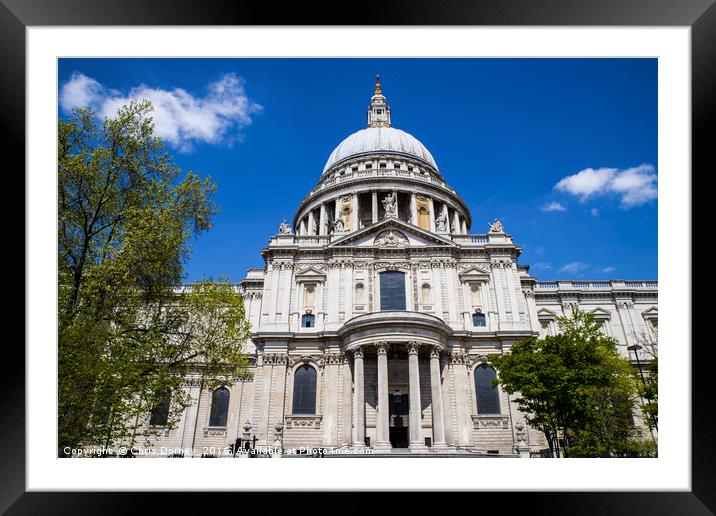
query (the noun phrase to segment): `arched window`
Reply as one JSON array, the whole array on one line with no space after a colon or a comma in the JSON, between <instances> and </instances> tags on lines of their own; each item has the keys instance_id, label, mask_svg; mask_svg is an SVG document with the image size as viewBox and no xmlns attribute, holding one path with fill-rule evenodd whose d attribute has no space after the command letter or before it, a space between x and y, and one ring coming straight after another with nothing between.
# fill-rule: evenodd
<instances>
[{"instance_id":1,"label":"arched window","mask_svg":"<svg viewBox=\"0 0 716 516\"><path fill-rule=\"evenodd\" d=\"M430 297L431 291L430 293L431 288L429 284L426 283L422 285L421 294L421 304L427 305L426 304L431 304Z\"/></svg>"},{"instance_id":2,"label":"arched window","mask_svg":"<svg viewBox=\"0 0 716 516\"><path fill-rule=\"evenodd\" d=\"M316 406L316 394L317 374L315 368L307 364L304 364L295 370L294 376L293 397L293 414L315 414Z\"/></svg>"},{"instance_id":3,"label":"arched window","mask_svg":"<svg viewBox=\"0 0 716 516\"><path fill-rule=\"evenodd\" d=\"M213 391L212 397L212 401L210 415L209 426L223 427L227 425L228 412L230 395L229 390L225 387L221 387Z\"/></svg>"},{"instance_id":4,"label":"arched window","mask_svg":"<svg viewBox=\"0 0 716 516\"><path fill-rule=\"evenodd\" d=\"M484 314L480 313L475 313L472 315L473 325L473 326L478 327L485 327L486 325L486 317Z\"/></svg>"},{"instance_id":5,"label":"arched window","mask_svg":"<svg viewBox=\"0 0 716 516\"><path fill-rule=\"evenodd\" d=\"M380 307L382 311L391 310L406 310L405 287L405 273L397 271L388 271L380 273Z\"/></svg>"},{"instance_id":6,"label":"arched window","mask_svg":"<svg viewBox=\"0 0 716 516\"><path fill-rule=\"evenodd\" d=\"M171 395L170 391L166 390L163 390L155 393L154 404L152 408L149 424L152 426L163 426L167 425Z\"/></svg>"},{"instance_id":7,"label":"arched window","mask_svg":"<svg viewBox=\"0 0 716 516\"><path fill-rule=\"evenodd\" d=\"M475 387L477 402L477 411L478 415L491 414L501 414L500 410L499 395L497 387L492 387L492 380L496 379L496 373L494 369L485 364L481 364L475 368L474 373Z\"/></svg>"},{"instance_id":8,"label":"arched window","mask_svg":"<svg viewBox=\"0 0 716 516\"><path fill-rule=\"evenodd\" d=\"M311 328L315 327L315 315L311 314L304 314L301 319L301 326L305 328Z\"/></svg>"}]
</instances>

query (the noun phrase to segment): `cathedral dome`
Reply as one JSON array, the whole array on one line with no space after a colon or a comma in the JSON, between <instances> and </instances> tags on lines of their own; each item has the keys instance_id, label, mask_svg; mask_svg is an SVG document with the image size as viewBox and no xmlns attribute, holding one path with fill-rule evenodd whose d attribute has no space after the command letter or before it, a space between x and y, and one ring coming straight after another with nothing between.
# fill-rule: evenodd
<instances>
[{"instance_id":1,"label":"cathedral dome","mask_svg":"<svg viewBox=\"0 0 716 516\"><path fill-rule=\"evenodd\" d=\"M431 154L421 142L411 135L401 130L388 126L372 126L353 133L341 142L330 155L324 168L323 174L336 164L351 157L377 152L388 152L401 154L420 159L437 170L437 166Z\"/></svg>"}]
</instances>

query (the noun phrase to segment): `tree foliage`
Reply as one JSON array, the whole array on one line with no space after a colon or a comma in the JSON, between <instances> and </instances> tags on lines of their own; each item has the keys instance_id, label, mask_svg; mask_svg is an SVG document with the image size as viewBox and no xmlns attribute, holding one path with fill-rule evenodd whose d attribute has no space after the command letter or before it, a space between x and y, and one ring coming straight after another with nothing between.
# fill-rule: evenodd
<instances>
[{"instance_id":1,"label":"tree foliage","mask_svg":"<svg viewBox=\"0 0 716 516\"><path fill-rule=\"evenodd\" d=\"M92 110L76 110L69 118L59 121L58 132L58 390L58 434L60 447L105 444L140 433L146 415L163 392L171 394L169 425L175 423L188 401L181 387L185 373L198 367L210 382L247 375L246 360L240 349L249 332L241 296L225 278L201 281L190 292L177 293L193 236L209 229L217 209L212 199L216 186L209 178L202 179L190 172L182 175L159 139L154 136L150 102L132 102L119 110L116 117L99 122Z\"/></svg>"},{"instance_id":2,"label":"tree foliage","mask_svg":"<svg viewBox=\"0 0 716 516\"><path fill-rule=\"evenodd\" d=\"M497 382L509 393L519 392L520 396L516 401L521 410L527 413L528 423L544 432L553 455L605 457L649 455L649 444L637 436L631 418L631 412L638 390L637 380L628 361L620 357L613 339L604 335L592 315L572 306L571 315L558 318L560 333L541 339L531 338L514 344L508 353L493 359L493 363L500 373Z\"/></svg>"},{"instance_id":3,"label":"tree foliage","mask_svg":"<svg viewBox=\"0 0 716 516\"><path fill-rule=\"evenodd\" d=\"M637 338L638 342L650 357L650 361L646 365L642 365L643 369L643 383L641 387L642 407L642 411L648 425L652 431L658 429L658 329L654 326L653 329L643 331Z\"/></svg>"}]
</instances>

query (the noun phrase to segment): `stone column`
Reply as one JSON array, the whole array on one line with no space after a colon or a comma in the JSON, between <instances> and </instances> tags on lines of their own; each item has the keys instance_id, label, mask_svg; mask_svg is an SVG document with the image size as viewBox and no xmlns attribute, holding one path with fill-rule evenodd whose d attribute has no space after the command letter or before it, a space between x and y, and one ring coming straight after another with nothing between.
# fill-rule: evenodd
<instances>
[{"instance_id":1,"label":"stone column","mask_svg":"<svg viewBox=\"0 0 716 516\"><path fill-rule=\"evenodd\" d=\"M307 233L310 235L317 234L317 231L315 231L315 219L313 210L311 210L308 215Z\"/></svg>"},{"instance_id":2,"label":"stone column","mask_svg":"<svg viewBox=\"0 0 716 516\"><path fill-rule=\"evenodd\" d=\"M378 212L379 214L378 205L378 193L375 189L373 192L372 190L372 223L374 223L378 222Z\"/></svg>"},{"instance_id":3,"label":"stone column","mask_svg":"<svg viewBox=\"0 0 716 516\"><path fill-rule=\"evenodd\" d=\"M364 388L364 372L363 351L359 348L354 351L354 393L353 400L354 434L353 447L365 447L365 411Z\"/></svg>"},{"instance_id":4,"label":"stone column","mask_svg":"<svg viewBox=\"0 0 716 516\"><path fill-rule=\"evenodd\" d=\"M351 226L352 226L349 230L353 232L357 231L359 228L358 197L358 193L354 193L351 197L351 210L352 214L351 221Z\"/></svg>"},{"instance_id":5,"label":"stone column","mask_svg":"<svg viewBox=\"0 0 716 516\"><path fill-rule=\"evenodd\" d=\"M460 232L460 224L459 215L456 209L453 214L453 221L451 225L451 233L455 234L459 234ZM453 228L454 226L454 230L453 232Z\"/></svg>"},{"instance_id":6,"label":"stone column","mask_svg":"<svg viewBox=\"0 0 716 516\"><path fill-rule=\"evenodd\" d=\"M340 207L341 209L341 197L339 196L335 199L334 222L341 218ZM344 227L344 231L346 231L349 229Z\"/></svg>"},{"instance_id":7,"label":"stone column","mask_svg":"<svg viewBox=\"0 0 716 516\"><path fill-rule=\"evenodd\" d=\"M410 402L409 415L409 426L410 440L409 449L413 451L425 451L425 446L422 429L420 389L418 355L419 344L415 342L408 343L409 365L409 398Z\"/></svg>"},{"instance_id":8,"label":"stone column","mask_svg":"<svg viewBox=\"0 0 716 516\"><path fill-rule=\"evenodd\" d=\"M440 350L436 345L431 349L430 360L431 386L432 410L433 440L433 447L440 448L446 447L443 402L441 383L440 364Z\"/></svg>"},{"instance_id":9,"label":"stone column","mask_svg":"<svg viewBox=\"0 0 716 516\"><path fill-rule=\"evenodd\" d=\"M412 191L411 195L410 214L410 223L414 225L418 225L417 216L417 212L416 193Z\"/></svg>"},{"instance_id":10,"label":"stone column","mask_svg":"<svg viewBox=\"0 0 716 516\"><path fill-rule=\"evenodd\" d=\"M341 445L345 446L352 444L352 412L351 408L352 404L352 377L349 357L345 354L341 357L342 363L342 370L341 372L343 384L343 390L341 403L342 417Z\"/></svg>"},{"instance_id":11,"label":"stone column","mask_svg":"<svg viewBox=\"0 0 716 516\"><path fill-rule=\"evenodd\" d=\"M468 234L467 225L466 226L466 221L463 217L462 223L461 221L462 229L462 234Z\"/></svg>"},{"instance_id":12,"label":"stone column","mask_svg":"<svg viewBox=\"0 0 716 516\"><path fill-rule=\"evenodd\" d=\"M382 342L377 344L377 383L378 387L377 420L377 441L375 447L376 450L391 451L391 445L389 437L389 404L388 381L387 343Z\"/></svg>"},{"instance_id":13,"label":"stone column","mask_svg":"<svg viewBox=\"0 0 716 516\"><path fill-rule=\"evenodd\" d=\"M327 234L326 227L326 209L325 204L321 204L320 208L319 225L319 229L318 234L321 235L325 235Z\"/></svg>"},{"instance_id":14,"label":"stone column","mask_svg":"<svg viewBox=\"0 0 716 516\"><path fill-rule=\"evenodd\" d=\"M429 203L430 217L429 215L430 223L430 227L432 232L436 232L435 221L435 215L434 202L433 197L429 198Z\"/></svg>"}]
</instances>

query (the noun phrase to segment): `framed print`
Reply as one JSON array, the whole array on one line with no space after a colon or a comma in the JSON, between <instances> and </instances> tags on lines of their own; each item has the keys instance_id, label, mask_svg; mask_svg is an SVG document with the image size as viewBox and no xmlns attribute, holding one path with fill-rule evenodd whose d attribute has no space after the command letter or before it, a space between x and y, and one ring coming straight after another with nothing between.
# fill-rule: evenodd
<instances>
[{"instance_id":1,"label":"framed print","mask_svg":"<svg viewBox=\"0 0 716 516\"><path fill-rule=\"evenodd\" d=\"M8 148L24 164L26 201L26 350L8 346L4 410L1 508L11 514L126 510L123 491L331 491L478 491L480 496L510 496L515 508L552 513L663 512L705 514L713 510L714 460L704 346L692 346L691 171L705 167L712 145L716 10L712 1L599 3L524 2L424 5L393 3L358 11L349 24L292 7L268 15L261 6L219 2L208 9L192 2L129 4L3 0L1 36L6 72L2 98Z\"/></svg>"}]
</instances>

